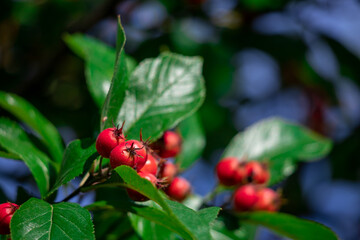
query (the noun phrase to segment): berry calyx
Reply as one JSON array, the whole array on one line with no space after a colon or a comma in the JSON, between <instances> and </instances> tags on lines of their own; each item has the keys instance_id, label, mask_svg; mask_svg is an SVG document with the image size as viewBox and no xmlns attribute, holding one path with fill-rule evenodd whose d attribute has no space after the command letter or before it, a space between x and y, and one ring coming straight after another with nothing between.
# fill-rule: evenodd
<instances>
[{"instance_id":1,"label":"berry calyx","mask_svg":"<svg viewBox=\"0 0 360 240\"><path fill-rule=\"evenodd\" d=\"M123 133L123 130L124 122L121 127L121 128L116 127L110 128L108 128L102 131L98 136L96 142L96 147L97 151L101 156L105 158L109 158L111 151L118 145L124 142L125 141L125 137Z\"/></svg>"},{"instance_id":2,"label":"berry calyx","mask_svg":"<svg viewBox=\"0 0 360 240\"><path fill-rule=\"evenodd\" d=\"M144 166L140 169L140 171L146 173L150 173L154 175L158 174L157 173L158 165L157 161L152 154L148 154L147 161L146 161Z\"/></svg>"},{"instance_id":3,"label":"berry calyx","mask_svg":"<svg viewBox=\"0 0 360 240\"><path fill-rule=\"evenodd\" d=\"M178 171L178 169L176 165L170 162L165 162L162 166L159 173L159 178L163 179L165 183L166 182L168 183L172 182Z\"/></svg>"},{"instance_id":4,"label":"berry calyx","mask_svg":"<svg viewBox=\"0 0 360 240\"><path fill-rule=\"evenodd\" d=\"M249 161L245 166L246 177L248 182L251 183L263 184L267 182L269 180L270 176L269 172L266 165L262 163L255 161Z\"/></svg>"},{"instance_id":5,"label":"berry calyx","mask_svg":"<svg viewBox=\"0 0 360 240\"><path fill-rule=\"evenodd\" d=\"M8 202L9 203L6 203L0 204L0 234L7 235L5 234L10 234L10 222L12 217L14 213L19 207L17 204Z\"/></svg>"},{"instance_id":6,"label":"berry calyx","mask_svg":"<svg viewBox=\"0 0 360 240\"><path fill-rule=\"evenodd\" d=\"M252 185L248 184L250 185L245 185L238 188L235 192L233 198L233 203L236 211L248 211L252 210L259 197L258 197L256 188Z\"/></svg>"},{"instance_id":7,"label":"berry calyx","mask_svg":"<svg viewBox=\"0 0 360 240\"><path fill-rule=\"evenodd\" d=\"M233 157L228 157L223 159L217 164L216 169L216 173L220 183L223 185L227 186L231 186L239 184L244 182L246 175L244 167L244 162L240 162L237 158Z\"/></svg>"},{"instance_id":8,"label":"berry calyx","mask_svg":"<svg viewBox=\"0 0 360 240\"><path fill-rule=\"evenodd\" d=\"M127 189L127 192L130 198L135 201L147 201L148 199L148 198L136 191L131 189ZM145 172L139 172L138 175L143 178L149 181L153 184L154 187L156 187L157 181L157 179L153 174Z\"/></svg>"},{"instance_id":9,"label":"berry calyx","mask_svg":"<svg viewBox=\"0 0 360 240\"><path fill-rule=\"evenodd\" d=\"M269 188L263 188L265 189L260 189L257 193L258 199L253 208L254 210L265 211L269 211L274 212L278 210L279 210L281 202L280 195L276 192L273 190Z\"/></svg>"},{"instance_id":10,"label":"berry calyx","mask_svg":"<svg viewBox=\"0 0 360 240\"><path fill-rule=\"evenodd\" d=\"M160 157L165 158L173 157L177 156L181 149L182 144L182 140L179 134L173 131L165 131L161 139L151 145L151 146L157 153Z\"/></svg>"},{"instance_id":11,"label":"berry calyx","mask_svg":"<svg viewBox=\"0 0 360 240\"><path fill-rule=\"evenodd\" d=\"M175 177L168 187L167 187L165 191L169 197L177 201L181 202L190 194L191 190L191 186L189 182L185 179L181 177Z\"/></svg>"},{"instance_id":12,"label":"berry calyx","mask_svg":"<svg viewBox=\"0 0 360 240\"><path fill-rule=\"evenodd\" d=\"M121 165L126 165L131 167L138 171L144 166L146 162L148 157L146 149L142 143L136 140L130 140L124 142L117 146L111 151L110 156L110 164L113 169Z\"/></svg>"}]
</instances>

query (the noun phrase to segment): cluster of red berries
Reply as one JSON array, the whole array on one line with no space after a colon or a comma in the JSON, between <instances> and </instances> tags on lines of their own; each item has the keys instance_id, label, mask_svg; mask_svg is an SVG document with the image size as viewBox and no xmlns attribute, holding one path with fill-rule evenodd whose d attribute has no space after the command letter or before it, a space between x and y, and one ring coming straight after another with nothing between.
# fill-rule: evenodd
<instances>
[{"instance_id":1,"label":"cluster of red berries","mask_svg":"<svg viewBox=\"0 0 360 240\"><path fill-rule=\"evenodd\" d=\"M233 204L236 211L276 211L279 209L281 201L279 194L272 189L264 187L270 178L270 174L266 164L255 161L242 161L234 157L228 157L221 160L216 167L216 171L220 184L227 186L236 186L237 188L233 195Z\"/></svg>"},{"instance_id":2,"label":"cluster of red berries","mask_svg":"<svg viewBox=\"0 0 360 240\"><path fill-rule=\"evenodd\" d=\"M10 222L12 217L15 212L19 207L17 204L8 202L6 203L0 204L0 234L4 235L9 234L10 234Z\"/></svg>"},{"instance_id":3,"label":"cluster of red berries","mask_svg":"<svg viewBox=\"0 0 360 240\"><path fill-rule=\"evenodd\" d=\"M165 193L171 198L178 201L183 201L189 194L191 190L191 186L189 182L183 178L176 176L178 172L177 166L165 159L166 158L175 157L181 150L181 138L179 134L173 131L165 131L162 137L157 141L150 144L148 140L144 141L140 132L140 141L134 140L127 140L123 130L124 122L121 128L117 127L109 128L102 131L99 135L96 141L96 148L98 152L102 157L110 159L110 166L114 169L119 166L124 165L130 166L137 171L139 176L151 182L155 187L164 189ZM148 199L141 194L131 189L126 189L130 198L136 201L145 201Z\"/></svg>"}]
</instances>

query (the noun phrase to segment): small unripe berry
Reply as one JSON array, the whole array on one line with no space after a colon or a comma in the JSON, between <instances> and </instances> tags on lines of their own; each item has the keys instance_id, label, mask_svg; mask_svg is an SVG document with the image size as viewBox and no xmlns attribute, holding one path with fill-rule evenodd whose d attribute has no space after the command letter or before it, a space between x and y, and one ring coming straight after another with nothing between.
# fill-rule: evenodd
<instances>
[{"instance_id":1,"label":"small unripe berry","mask_svg":"<svg viewBox=\"0 0 360 240\"><path fill-rule=\"evenodd\" d=\"M239 161L237 158L233 157L228 157L223 159L217 164L216 169L217 176L221 184L227 186L231 186L239 184L244 182L246 176L244 167L244 163Z\"/></svg>"},{"instance_id":2,"label":"small unripe berry","mask_svg":"<svg viewBox=\"0 0 360 240\"><path fill-rule=\"evenodd\" d=\"M166 192L169 197L177 201L181 202L190 194L191 190L191 186L189 182L185 179L181 177L175 177L168 187L167 186Z\"/></svg>"},{"instance_id":3,"label":"small unripe berry","mask_svg":"<svg viewBox=\"0 0 360 240\"><path fill-rule=\"evenodd\" d=\"M142 143L136 140L130 140L122 143L116 147L111 151L110 158L110 164L113 169L121 165L126 165L131 167L137 170L138 171L144 166L147 160L148 155L146 149Z\"/></svg>"},{"instance_id":4,"label":"small unripe berry","mask_svg":"<svg viewBox=\"0 0 360 240\"><path fill-rule=\"evenodd\" d=\"M148 198L136 191L131 189L127 189L127 192L130 198L135 201L147 201L148 199ZM139 172L138 175L143 178L149 181L153 184L154 187L156 187L157 181L157 179L153 174L145 172Z\"/></svg>"},{"instance_id":5,"label":"small unripe berry","mask_svg":"<svg viewBox=\"0 0 360 240\"><path fill-rule=\"evenodd\" d=\"M0 234L7 235L5 234L10 234L10 222L12 217L14 213L19 207L17 204L11 203L7 202L9 203L6 203L0 204Z\"/></svg>"},{"instance_id":6,"label":"small unripe berry","mask_svg":"<svg viewBox=\"0 0 360 240\"><path fill-rule=\"evenodd\" d=\"M234 206L236 211L251 211L258 199L257 191L253 185L245 185L240 187L235 191L233 201Z\"/></svg>"},{"instance_id":7,"label":"small unripe berry","mask_svg":"<svg viewBox=\"0 0 360 240\"><path fill-rule=\"evenodd\" d=\"M181 149L182 144L182 140L179 134L173 131L165 131L161 139L151 145L151 146L157 153L160 157L165 158L173 157L177 156Z\"/></svg>"},{"instance_id":8,"label":"small unripe berry","mask_svg":"<svg viewBox=\"0 0 360 240\"><path fill-rule=\"evenodd\" d=\"M265 164L255 161L249 161L245 166L245 170L248 182L250 183L263 184L267 182L269 180L270 176L269 172Z\"/></svg>"},{"instance_id":9,"label":"small unripe berry","mask_svg":"<svg viewBox=\"0 0 360 240\"><path fill-rule=\"evenodd\" d=\"M125 140L124 133L123 135L122 127L119 129L115 127L113 128L108 128L102 131L98 136L96 142L96 147L97 151L101 156L105 158L109 158L111 151L118 145L124 142Z\"/></svg>"},{"instance_id":10,"label":"small unripe berry","mask_svg":"<svg viewBox=\"0 0 360 240\"><path fill-rule=\"evenodd\" d=\"M164 180L164 181L168 183L172 182L178 171L177 166L174 164L170 162L165 162L162 167L160 171L159 177Z\"/></svg>"},{"instance_id":11,"label":"small unripe berry","mask_svg":"<svg viewBox=\"0 0 360 240\"><path fill-rule=\"evenodd\" d=\"M152 173L150 174L156 175L157 173L158 165L157 161L153 156L152 154L148 154L147 161L146 161L144 166L140 169L141 172Z\"/></svg>"},{"instance_id":12,"label":"small unripe berry","mask_svg":"<svg viewBox=\"0 0 360 240\"><path fill-rule=\"evenodd\" d=\"M260 189L257 193L258 199L253 208L254 210L265 211L269 211L274 212L278 210L280 206L280 202L281 203L279 194L273 190L269 188L263 188L265 189Z\"/></svg>"}]
</instances>

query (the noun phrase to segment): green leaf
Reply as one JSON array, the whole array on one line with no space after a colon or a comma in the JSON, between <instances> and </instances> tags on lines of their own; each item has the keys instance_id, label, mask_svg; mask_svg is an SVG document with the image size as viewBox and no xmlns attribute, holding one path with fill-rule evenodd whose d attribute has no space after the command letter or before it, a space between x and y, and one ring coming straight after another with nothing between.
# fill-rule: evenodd
<instances>
[{"instance_id":1,"label":"green leaf","mask_svg":"<svg viewBox=\"0 0 360 240\"><path fill-rule=\"evenodd\" d=\"M16 95L0 91L0 107L1 107L8 111L22 121L31 128L37 133L39 134L40 139L43 143L48 149L52 157L56 162L60 163L62 158L63 150L63 145L61 137L58 132L56 128L32 105L24 99Z\"/></svg>"},{"instance_id":2,"label":"green leaf","mask_svg":"<svg viewBox=\"0 0 360 240\"><path fill-rule=\"evenodd\" d=\"M101 130L102 130L108 127L112 127L113 121L118 122L120 121L116 121L119 110L123 103L125 96L125 92L128 86L129 80L128 71L126 62L125 58L124 47L126 40L125 32L122 26L119 17L118 23L117 46L115 68L110 87L109 92L108 92L102 109L101 120Z\"/></svg>"},{"instance_id":3,"label":"green leaf","mask_svg":"<svg viewBox=\"0 0 360 240\"><path fill-rule=\"evenodd\" d=\"M332 145L331 141L309 130L302 126L277 118L270 118L255 124L244 131L239 133L233 138L223 154L223 157L232 156L240 158L246 157L250 160L268 161L270 169L271 175L270 185L279 181L293 173L296 167L296 161L311 161L316 160L327 155L331 149Z\"/></svg>"},{"instance_id":4,"label":"green leaf","mask_svg":"<svg viewBox=\"0 0 360 240\"><path fill-rule=\"evenodd\" d=\"M208 207L210 208L205 208L198 211L197 214L206 222L210 225L217 217L219 213L220 209L219 207Z\"/></svg>"},{"instance_id":5,"label":"green leaf","mask_svg":"<svg viewBox=\"0 0 360 240\"><path fill-rule=\"evenodd\" d=\"M124 199L120 199L113 205L116 205L116 209L126 212L130 212L162 226L176 233L177 233L185 239L197 239L177 218L176 216L170 215L161 210L160 208L155 205L152 207L147 206L144 204L140 204L129 201L124 201ZM105 201L100 201L102 202L97 202L86 207L91 210L97 210L102 209L109 210L113 207Z\"/></svg>"},{"instance_id":6,"label":"green leaf","mask_svg":"<svg viewBox=\"0 0 360 240\"><path fill-rule=\"evenodd\" d=\"M213 207L208 210L202 210L197 212L177 202L166 200L168 204L171 208L173 212L182 223L199 239L211 239L210 228L209 224L214 220L214 212L217 212L221 209L217 207ZM208 216L210 218L203 219Z\"/></svg>"},{"instance_id":7,"label":"green leaf","mask_svg":"<svg viewBox=\"0 0 360 240\"><path fill-rule=\"evenodd\" d=\"M97 106L101 108L105 100L107 93L109 89L112 75L114 70L115 54L115 49L110 47L103 43L93 38L80 34L75 34L71 35L65 35L64 39L67 45L80 57L85 60L85 72L86 80L89 91Z\"/></svg>"},{"instance_id":8,"label":"green leaf","mask_svg":"<svg viewBox=\"0 0 360 240\"><path fill-rule=\"evenodd\" d=\"M1 151L0 152L0 157L10 159L17 160L21 160L21 159L17 154Z\"/></svg>"},{"instance_id":9,"label":"green leaf","mask_svg":"<svg viewBox=\"0 0 360 240\"><path fill-rule=\"evenodd\" d=\"M109 210L101 211L96 211L92 212L93 221L95 229L95 235L96 239L108 239L106 240L115 239L128 239L129 235L132 231L131 223L129 219L126 214L118 211Z\"/></svg>"},{"instance_id":10,"label":"green leaf","mask_svg":"<svg viewBox=\"0 0 360 240\"><path fill-rule=\"evenodd\" d=\"M173 213L165 200L160 193L149 181L145 179L140 177L135 170L127 166L123 165L116 168L115 170L125 183L128 187L139 192L160 205L163 209L163 210L169 214Z\"/></svg>"},{"instance_id":11,"label":"green leaf","mask_svg":"<svg viewBox=\"0 0 360 240\"><path fill-rule=\"evenodd\" d=\"M220 208L211 208L211 209L198 212L188 208L182 204L166 199L164 197L149 181L140 177L135 170L127 166L120 166L115 169L124 182L123 184L113 184L113 186L119 185L127 187L137 191L160 205L162 209L135 204L124 203L118 204L117 207L126 208L125 210L129 211L129 207L131 212L155 222L179 234L186 239L210 239L210 231L209 222L213 220L215 213ZM202 219L208 216L207 220Z\"/></svg>"},{"instance_id":12,"label":"green leaf","mask_svg":"<svg viewBox=\"0 0 360 240\"><path fill-rule=\"evenodd\" d=\"M41 196L44 197L49 189L49 163L52 163L50 159L44 153L39 150L32 144L30 140L26 134L17 123L5 118L0 118L0 145L10 153L15 154L21 158L25 163L28 167L32 174L36 182L40 192Z\"/></svg>"},{"instance_id":13,"label":"green leaf","mask_svg":"<svg viewBox=\"0 0 360 240\"><path fill-rule=\"evenodd\" d=\"M65 151L61 167L55 183L51 190L48 194L48 196L52 194L55 191L62 185L67 183L76 177L83 173L85 164L88 161L93 161L98 155L96 151L95 144L92 140L88 139L83 140L75 140L70 143L65 150Z\"/></svg>"},{"instance_id":14,"label":"green leaf","mask_svg":"<svg viewBox=\"0 0 360 240\"><path fill-rule=\"evenodd\" d=\"M185 169L191 166L195 161L199 159L205 146L206 142L205 134L200 121L199 115L196 113L181 122L178 127L183 140L181 153L176 157L176 162L180 169Z\"/></svg>"},{"instance_id":15,"label":"green leaf","mask_svg":"<svg viewBox=\"0 0 360 240\"><path fill-rule=\"evenodd\" d=\"M111 80L113 75L116 56L116 50L100 41L82 34L74 34L70 35L68 34L64 36L64 40L70 49L71 49L80 57L85 60L85 73L88 89L97 106L101 109L104 103L111 84ZM126 56L125 59L125 63L129 72L132 72L135 68L137 64L133 58Z\"/></svg>"},{"instance_id":16,"label":"green leaf","mask_svg":"<svg viewBox=\"0 0 360 240\"><path fill-rule=\"evenodd\" d=\"M303 219L301 219L291 215L280 213L258 212L248 213L240 214L240 220L250 224L261 225L266 227L272 230L281 235L297 240L304 240L313 239L316 235L316 239L336 240L338 238L334 232L333 232L327 227L319 223Z\"/></svg>"},{"instance_id":17,"label":"green leaf","mask_svg":"<svg viewBox=\"0 0 360 240\"><path fill-rule=\"evenodd\" d=\"M248 224L243 224L245 223L241 222L241 226L239 226L236 228L229 229L225 224L224 222L219 220L214 221L211 227L211 234L213 239L216 240L228 240L233 239L244 240L255 239L256 233L256 226Z\"/></svg>"},{"instance_id":18,"label":"green leaf","mask_svg":"<svg viewBox=\"0 0 360 240\"><path fill-rule=\"evenodd\" d=\"M148 220L142 217L138 216L134 214L130 214L129 216L132 223L132 225L137 234L144 240L168 240L181 239L181 238L166 228L154 222Z\"/></svg>"},{"instance_id":19,"label":"green leaf","mask_svg":"<svg viewBox=\"0 0 360 240\"><path fill-rule=\"evenodd\" d=\"M171 231L163 226L139 216L131 213L129 213L129 218L131 222L134 229L141 238L141 239L146 240L166 240L179 239L179 236L176 235ZM156 207L155 203L150 201L149 200L147 206L149 206Z\"/></svg>"},{"instance_id":20,"label":"green leaf","mask_svg":"<svg viewBox=\"0 0 360 240\"><path fill-rule=\"evenodd\" d=\"M203 79L201 72L202 68L202 60L198 57L185 57L177 54L169 53L163 53L158 58L144 60L134 71L130 77L128 89L123 103L117 102L110 104L112 114L103 114L103 117L107 115L108 120L112 118L118 123L125 121L125 126L126 134L131 138L137 138L142 127L144 137L150 136L155 140L162 135L163 131L173 127L181 121L195 112L201 105L205 97L205 91ZM111 122L107 121L105 127L111 126Z\"/></svg>"},{"instance_id":21,"label":"green leaf","mask_svg":"<svg viewBox=\"0 0 360 240\"><path fill-rule=\"evenodd\" d=\"M16 211L11 221L11 239L16 240L51 239L95 239L93 226L90 214L87 210L74 203L62 203L51 205L48 203L39 199L31 198Z\"/></svg>"}]
</instances>

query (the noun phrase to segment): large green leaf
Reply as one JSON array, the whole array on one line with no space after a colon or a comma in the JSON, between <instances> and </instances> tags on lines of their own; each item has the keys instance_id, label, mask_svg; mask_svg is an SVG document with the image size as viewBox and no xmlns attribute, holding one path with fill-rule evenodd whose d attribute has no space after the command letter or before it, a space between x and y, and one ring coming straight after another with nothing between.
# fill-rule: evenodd
<instances>
[{"instance_id":1,"label":"large green leaf","mask_svg":"<svg viewBox=\"0 0 360 240\"><path fill-rule=\"evenodd\" d=\"M95 239L93 226L90 214L87 210L74 203L61 203L52 205L39 199L31 198L16 211L11 221L11 238L14 240L53 239Z\"/></svg>"},{"instance_id":2,"label":"large green leaf","mask_svg":"<svg viewBox=\"0 0 360 240\"><path fill-rule=\"evenodd\" d=\"M156 188L149 181L145 179L140 177L135 170L127 166L123 165L116 168L115 170L122 179L126 185L126 186L139 192L160 205L163 209L163 210L169 214L173 213L171 209L164 198Z\"/></svg>"},{"instance_id":3,"label":"large green leaf","mask_svg":"<svg viewBox=\"0 0 360 240\"><path fill-rule=\"evenodd\" d=\"M198 115L196 113L182 121L179 125L179 129L183 140L181 153L176 157L176 162L180 169L185 169L191 166L195 161L199 159L205 146L206 140L204 132Z\"/></svg>"},{"instance_id":4,"label":"large green leaf","mask_svg":"<svg viewBox=\"0 0 360 240\"><path fill-rule=\"evenodd\" d=\"M11 153L3 151L0 151L0 157L5 158L16 160L21 160L21 158L16 154Z\"/></svg>"},{"instance_id":5,"label":"large green leaf","mask_svg":"<svg viewBox=\"0 0 360 240\"><path fill-rule=\"evenodd\" d=\"M309 130L302 126L282 120L278 118L270 118L257 123L247 129L243 132L241 132L234 137L224 152L223 156L234 156L239 158L246 157L250 160L268 161L271 173L271 177L270 184L274 184L295 171L297 161L309 161L316 160L328 154L331 149L332 145L331 141Z\"/></svg>"},{"instance_id":6,"label":"large green leaf","mask_svg":"<svg viewBox=\"0 0 360 240\"><path fill-rule=\"evenodd\" d=\"M181 239L180 237L171 231L164 227L152 221L150 221L144 218L134 214L130 214L129 216L132 223L132 225L137 234L144 240L170 240Z\"/></svg>"},{"instance_id":7,"label":"large green leaf","mask_svg":"<svg viewBox=\"0 0 360 240\"><path fill-rule=\"evenodd\" d=\"M88 88L97 106L101 109L105 101L108 92L110 87L112 77L114 72L114 68L116 56L116 50L100 41L88 36L81 34L67 34L64 38L65 42L78 56L85 60L85 74ZM126 65L130 72L134 69L136 65L136 61L130 57L126 55Z\"/></svg>"},{"instance_id":8,"label":"large green leaf","mask_svg":"<svg viewBox=\"0 0 360 240\"><path fill-rule=\"evenodd\" d=\"M110 203L115 206L117 210L119 210L130 213L135 214L152 222L168 229L176 233L177 233L185 239L199 239L187 229L176 217L172 216L161 210L158 206L154 205L151 207L144 204L140 204L130 201L126 201L123 199L118 199L117 202ZM91 211L100 209L109 210L111 209L116 210L109 203L105 201L96 202L86 207Z\"/></svg>"},{"instance_id":9,"label":"large green leaf","mask_svg":"<svg viewBox=\"0 0 360 240\"><path fill-rule=\"evenodd\" d=\"M88 139L83 140L75 140L70 143L65 150L65 151L61 167L55 183L48 195L52 194L52 193L62 185L67 183L71 180L78 176L83 172L85 163L88 161L93 161L98 155L96 151L95 144L92 140Z\"/></svg>"},{"instance_id":10,"label":"large green leaf","mask_svg":"<svg viewBox=\"0 0 360 240\"><path fill-rule=\"evenodd\" d=\"M109 92L108 92L102 109L101 120L101 130L102 130L108 127L112 127L114 121L118 123L117 118L119 110L123 103L125 96L125 92L128 86L129 80L129 72L127 67L125 54L124 51L124 47L126 40L125 32L122 26L119 17L118 26L117 40L116 53L116 57L115 68L110 87Z\"/></svg>"},{"instance_id":11,"label":"large green leaf","mask_svg":"<svg viewBox=\"0 0 360 240\"><path fill-rule=\"evenodd\" d=\"M207 208L196 212L180 203L168 200L166 200L168 204L171 208L173 212L188 229L199 239L211 239L210 230L210 223L216 218L220 208L216 207Z\"/></svg>"},{"instance_id":12,"label":"large green leaf","mask_svg":"<svg viewBox=\"0 0 360 240\"><path fill-rule=\"evenodd\" d=\"M122 210L131 212L163 226L177 233L186 239L210 239L210 230L209 223L215 216L215 214L220 208L211 208L207 211L203 211L197 212L179 203L171 201L165 198L163 194L158 190L147 180L140 177L135 170L127 166L120 166L115 169L123 181L122 183L116 183L116 182L99 185L92 187L93 188L116 186L123 186L137 191L157 203L161 207L152 207L136 204L131 201L118 200L116 206L117 208L121 208ZM208 220L204 220L203 217L208 217Z\"/></svg>"},{"instance_id":13,"label":"large green leaf","mask_svg":"<svg viewBox=\"0 0 360 240\"><path fill-rule=\"evenodd\" d=\"M33 145L28 137L21 127L17 123L5 118L0 118L0 145L10 153L14 154L18 156L23 160L28 167L32 174L38 186L40 193L42 197L46 196L49 189L49 164L51 161L44 153L39 150Z\"/></svg>"},{"instance_id":14,"label":"large green leaf","mask_svg":"<svg viewBox=\"0 0 360 240\"><path fill-rule=\"evenodd\" d=\"M146 240L166 240L179 239L179 236L177 235L173 232L161 225L153 221L148 220L145 218L135 214L129 213L129 218L131 222L134 229L141 238L141 239ZM148 201L146 206L156 207L156 205L153 201Z\"/></svg>"},{"instance_id":15,"label":"large green leaf","mask_svg":"<svg viewBox=\"0 0 360 240\"><path fill-rule=\"evenodd\" d=\"M333 232L327 227L319 223L303 219L301 219L291 215L280 213L258 212L252 213L239 214L241 220L247 223L265 226L270 229L281 235L283 235L292 239L297 240L319 239L334 240L339 239L334 232Z\"/></svg>"},{"instance_id":16,"label":"large green leaf","mask_svg":"<svg viewBox=\"0 0 360 240\"><path fill-rule=\"evenodd\" d=\"M151 136L154 140L161 136L164 130L168 129L174 126L182 120L194 113L201 105L205 96L205 89L201 72L202 68L202 60L197 57L185 57L177 54L169 53L163 53L158 58L144 60L134 71L130 77L128 89L123 103L121 106L118 101L111 104L113 115L103 114L109 118L114 117L114 121L119 122L126 121L125 128L126 132L130 138L137 138L142 127L144 137ZM105 126L111 126L111 122L108 121Z\"/></svg>"},{"instance_id":17,"label":"large green leaf","mask_svg":"<svg viewBox=\"0 0 360 240\"><path fill-rule=\"evenodd\" d=\"M57 162L60 163L62 158L63 150L63 145L61 137L58 132L56 128L32 105L24 99L16 95L0 91L0 107L4 108L26 124L34 130L39 136L44 145L47 146L52 158Z\"/></svg>"}]
</instances>

